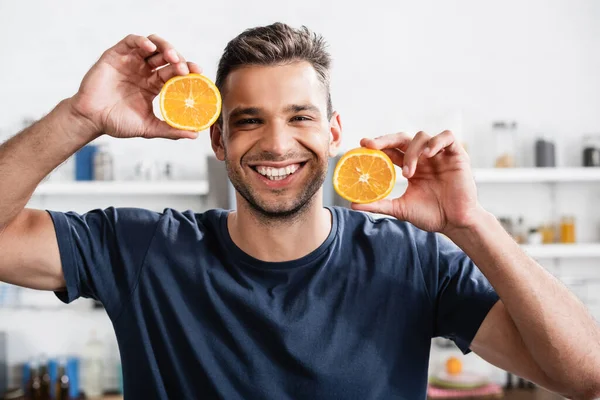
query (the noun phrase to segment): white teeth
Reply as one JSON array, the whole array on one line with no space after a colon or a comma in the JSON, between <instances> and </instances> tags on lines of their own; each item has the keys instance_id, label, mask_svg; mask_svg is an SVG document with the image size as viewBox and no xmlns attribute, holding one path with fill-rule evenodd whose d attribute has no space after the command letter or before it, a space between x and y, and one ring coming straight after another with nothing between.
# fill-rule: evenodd
<instances>
[{"instance_id":1,"label":"white teeth","mask_svg":"<svg viewBox=\"0 0 600 400\"><path fill-rule=\"evenodd\" d=\"M298 170L300 166L297 164L293 164L285 167L279 168L268 167L262 166L257 166L256 169L260 174L269 178L272 180L280 180L285 178L289 175L292 174Z\"/></svg>"}]
</instances>

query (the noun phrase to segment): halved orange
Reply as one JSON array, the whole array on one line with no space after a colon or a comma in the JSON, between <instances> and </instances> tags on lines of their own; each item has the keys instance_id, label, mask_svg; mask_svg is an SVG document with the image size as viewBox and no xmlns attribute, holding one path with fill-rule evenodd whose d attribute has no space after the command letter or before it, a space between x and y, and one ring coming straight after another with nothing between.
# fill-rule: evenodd
<instances>
[{"instance_id":1,"label":"halved orange","mask_svg":"<svg viewBox=\"0 0 600 400\"><path fill-rule=\"evenodd\" d=\"M206 129L216 122L221 111L222 102L220 92L214 83L204 75L192 73L184 76L176 76L168 80L160 91L160 108L162 116L167 124L178 129L194 131L198 132Z\"/></svg>"},{"instance_id":2,"label":"halved orange","mask_svg":"<svg viewBox=\"0 0 600 400\"><path fill-rule=\"evenodd\" d=\"M341 197L355 203L370 203L384 198L390 194L396 182L396 173L394 165L390 159L383 151L364 148L360 147L349 151L342 156L336 165L333 176L333 184L336 191Z\"/></svg>"}]
</instances>

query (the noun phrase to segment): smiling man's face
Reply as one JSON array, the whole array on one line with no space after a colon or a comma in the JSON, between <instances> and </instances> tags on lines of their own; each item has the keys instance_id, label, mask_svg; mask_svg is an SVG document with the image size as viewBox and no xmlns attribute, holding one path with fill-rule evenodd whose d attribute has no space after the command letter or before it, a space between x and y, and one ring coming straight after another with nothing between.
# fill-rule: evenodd
<instances>
[{"instance_id":1,"label":"smiling man's face","mask_svg":"<svg viewBox=\"0 0 600 400\"><path fill-rule=\"evenodd\" d=\"M336 113L329 119L327 113L327 93L314 68L307 62L295 62L290 64L271 66L247 66L236 69L227 76L223 89L222 127L215 125L211 131L212 145L218 158L225 161L229 177L238 192L251 208L268 217L284 217L297 214L310 204L320 190L327 172L328 158L336 153L340 139L340 118Z\"/></svg>"}]
</instances>

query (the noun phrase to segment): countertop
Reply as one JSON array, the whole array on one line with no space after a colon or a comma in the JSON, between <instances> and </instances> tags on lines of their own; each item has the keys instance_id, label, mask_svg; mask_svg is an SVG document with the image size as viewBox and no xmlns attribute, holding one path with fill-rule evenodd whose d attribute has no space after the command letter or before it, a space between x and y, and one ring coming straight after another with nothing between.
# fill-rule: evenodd
<instances>
[{"instance_id":1,"label":"countertop","mask_svg":"<svg viewBox=\"0 0 600 400\"><path fill-rule=\"evenodd\" d=\"M516 389L514 390L509 390L505 391L505 395L502 399L509 400L557 400L564 399L564 397L547 391L542 389L528 390L524 390Z\"/></svg>"},{"instance_id":2,"label":"countertop","mask_svg":"<svg viewBox=\"0 0 600 400\"><path fill-rule=\"evenodd\" d=\"M508 400L559 400L564 399L563 397L546 391L542 389L528 390L522 390L516 389L514 390L510 390L505 392L505 396L501 399ZM123 400L123 396L104 396L102 400Z\"/></svg>"}]
</instances>

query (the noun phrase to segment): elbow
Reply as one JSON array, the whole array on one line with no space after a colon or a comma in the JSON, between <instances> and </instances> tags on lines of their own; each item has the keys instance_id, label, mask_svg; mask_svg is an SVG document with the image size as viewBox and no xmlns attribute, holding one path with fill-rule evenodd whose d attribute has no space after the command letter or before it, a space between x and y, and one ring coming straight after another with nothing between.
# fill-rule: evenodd
<instances>
[{"instance_id":1,"label":"elbow","mask_svg":"<svg viewBox=\"0 0 600 400\"><path fill-rule=\"evenodd\" d=\"M600 380L597 380L590 385L587 385L583 387L580 387L570 393L570 395L567 395L567 398L575 400L589 400L600 399Z\"/></svg>"}]
</instances>

